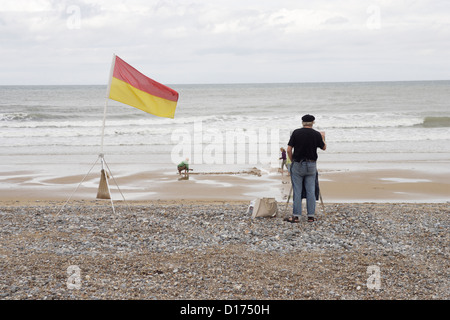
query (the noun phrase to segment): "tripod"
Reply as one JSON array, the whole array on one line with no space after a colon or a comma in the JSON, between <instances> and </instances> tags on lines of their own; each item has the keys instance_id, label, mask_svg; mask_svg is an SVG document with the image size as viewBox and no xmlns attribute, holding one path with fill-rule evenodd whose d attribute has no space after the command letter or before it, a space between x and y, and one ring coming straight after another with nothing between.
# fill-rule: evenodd
<instances>
[{"instance_id":1,"label":"tripod","mask_svg":"<svg viewBox=\"0 0 450 320\"><path fill-rule=\"evenodd\" d=\"M109 167L104 158L104 154L100 153L96 161L91 167L88 172L83 178L71 195L63 205L57 215L59 215L62 211L66 205L77 191L81 185L85 180L99 160L101 161L101 176L99 185L97 193L97 199L110 199L111 204L114 215L115 213L115 209L113 201L110 195L110 186L107 179L111 176L128 208L129 210L129 206L124 197L122 192L115 179Z\"/></svg>"}]
</instances>

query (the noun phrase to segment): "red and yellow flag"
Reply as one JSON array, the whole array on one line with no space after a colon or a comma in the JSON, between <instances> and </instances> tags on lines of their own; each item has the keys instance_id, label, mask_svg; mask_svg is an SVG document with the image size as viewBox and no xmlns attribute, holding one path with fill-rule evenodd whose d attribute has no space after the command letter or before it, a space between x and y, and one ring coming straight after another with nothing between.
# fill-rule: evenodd
<instances>
[{"instance_id":1,"label":"red and yellow flag","mask_svg":"<svg viewBox=\"0 0 450 320\"><path fill-rule=\"evenodd\" d=\"M154 115L162 117L174 118L175 111L179 95L176 91L147 77L117 56L114 55L112 75L110 81L109 98L116 101L129 105Z\"/></svg>"}]
</instances>

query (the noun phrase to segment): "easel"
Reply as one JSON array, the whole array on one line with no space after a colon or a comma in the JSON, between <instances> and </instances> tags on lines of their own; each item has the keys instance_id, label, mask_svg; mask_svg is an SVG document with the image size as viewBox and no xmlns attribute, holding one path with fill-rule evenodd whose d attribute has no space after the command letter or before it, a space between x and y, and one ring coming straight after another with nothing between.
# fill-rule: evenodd
<instances>
[{"instance_id":1,"label":"easel","mask_svg":"<svg viewBox=\"0 0 450 320\"><path fill-rule=\"evenodd\" d=\"M100 181L97 193L97 199L110 199L111 204L114 215L115 213L115 209L113 201L110 194L110 186L108 182L109 175L111 176L115 183L121 195L129 210L129 206L124 197L122 192L119 187L109 167L104 158L103 148L104 144L104 134L106 119L106 115L112 76L115 65L115 55L113 55L113 61L112 61L109 79L105 100L102 129L101 142L101 151L97 159L88 172L83 178L69 198L63 205L57 215L59 215L65 206L70 200L90 173L99 160L101 161L101 174Z\"/></svg>"}]
</instances>

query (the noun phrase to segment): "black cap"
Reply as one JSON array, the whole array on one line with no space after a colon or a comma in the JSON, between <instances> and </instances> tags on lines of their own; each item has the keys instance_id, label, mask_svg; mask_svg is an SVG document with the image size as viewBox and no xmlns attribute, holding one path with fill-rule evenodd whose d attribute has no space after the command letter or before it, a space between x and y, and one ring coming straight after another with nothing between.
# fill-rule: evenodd
<instances>
[{"instance_id":1,"label":"black cap","mask_svg":"<svg viewBox=\"0 0 450 320\"><path fill-rule=\"evenodd\" d=\"M303 122L313 122L315 119L316 118L312 115L307 114L303 116L302 119Z\"/></svg>"}]
</instances>

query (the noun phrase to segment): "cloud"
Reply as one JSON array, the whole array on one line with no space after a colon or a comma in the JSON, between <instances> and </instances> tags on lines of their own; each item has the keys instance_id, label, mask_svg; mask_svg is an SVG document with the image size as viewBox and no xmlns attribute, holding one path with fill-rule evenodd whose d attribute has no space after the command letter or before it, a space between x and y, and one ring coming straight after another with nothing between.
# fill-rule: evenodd
<instances>
[{"instance_id":1,"label":"cloud","mask_svg":"<svg viewBox=\"0 0 450 320\"><path fill-rule=\"evenodd\" d=\"M450 27L446 14L450 9L449 1L408 1L394 2L381 0L370 2L352 1L277 1L193 0L147 1L141 0L119 1L70 0L62 1L40 0L5 0L0 9L0 54L4 57L0 63L0 84L79 83L103 84L107 76L112 54L115 53L145 73L165 83L218 82L254 82L331 81L441 79L450 78L448 64Z\"/></svg>"}]
</instances>

